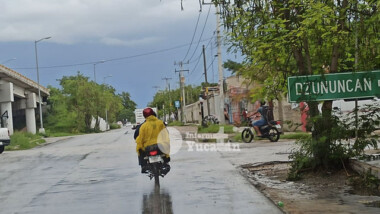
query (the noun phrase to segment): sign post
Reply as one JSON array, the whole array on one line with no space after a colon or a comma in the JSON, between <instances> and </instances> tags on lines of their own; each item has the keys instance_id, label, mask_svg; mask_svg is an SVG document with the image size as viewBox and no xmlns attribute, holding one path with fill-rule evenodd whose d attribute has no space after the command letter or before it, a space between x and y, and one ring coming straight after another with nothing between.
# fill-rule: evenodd
<instances>
[{"instance_id":1,"label":"sign post","mask_svg":"<svg viewBox=\"0 0 380 214\"><path fill-rule=\"evenodd\" d=\"M292 103L297 103L303 101L321 101L325 100L348 99L369 98L380 97L380 70L375 71L363 72L357 72L337 73L321 75L298 76L290 77L288 79L288 101Z\"/></svg>"}]
</instances>

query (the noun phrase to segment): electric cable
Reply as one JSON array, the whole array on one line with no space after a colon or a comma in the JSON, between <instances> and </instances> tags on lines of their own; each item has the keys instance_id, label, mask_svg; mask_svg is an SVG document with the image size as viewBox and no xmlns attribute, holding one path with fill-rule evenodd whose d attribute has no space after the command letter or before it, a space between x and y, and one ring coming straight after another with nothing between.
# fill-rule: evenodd
<instances>
[{"instance_id":1,"label":"electric cable","mask_svg":"<svg viewBox=\"0 0 380 214\"><path fill-rule=\"evenodd\" d=\"M112 58L104 60L101 61L108 62L123 60L140 57L149 55L161 53L170 51L188 46L190 44L182 44L184 45L180 45L173 47L159 50L145 53L134 55L116 58ZM96 60L98 61L89 62L77 63L73 64L59 65L47 66L43 66L39 67L39 69L54 68L70 67L86 65L91 65L100 61L102 60ZM13 69L24 70L33 69L37 69L34 67L21 67L19 68L11 68ZM202 41L206 41L211 39L215 37L213 35L213 37L202 40Z\"/></svg>"},{"instance_id":2,"label":"electric cable","mask_svg":"<svg viewBox=\"0 0 380 214\"><path fill-rule=\"evenodd\" d=\"M198 48L204 32L205 28L206 27L210 12L211 6L210 4L209 8L205 22L200 36L198 42L194 51L189 60L190 61L191 61L196 52Z\"/></svg>"},{"instance_id":3,"label":"electric cable","mask_svg":"<svg viewBox=\"0 0 380 214\"><path fill-rule=\"evenodd\" d=\"M190 50L195 36L199 22L200 17L201 13L201 11L199 11L197 20L195 28L193 34L190 44L190 45L185 56L182 61L184 62Z\"/></svg>"}]
</instances>

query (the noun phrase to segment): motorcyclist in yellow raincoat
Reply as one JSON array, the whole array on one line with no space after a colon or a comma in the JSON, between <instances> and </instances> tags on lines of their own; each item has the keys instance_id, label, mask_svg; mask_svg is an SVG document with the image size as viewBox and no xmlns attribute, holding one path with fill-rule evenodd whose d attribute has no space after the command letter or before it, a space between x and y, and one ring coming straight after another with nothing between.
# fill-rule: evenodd
<instances>
[{"instance_id":1,"label":"motorcyclist in yellow raincoat","mask_svg":"<svg viewBox=\"0 0 380 214\"><path fill-rule=\"evenodd\" d=\"M160 149L166 156L164 160L166 164L170 161L170 143L169 136L168 132L164 123L156 117L154 112L152 108L147 108L143 110L143 114L146 120L140 127L138 136L136 139L136 150L138 154L139 158L139 163L142 169L141 171L142 173L146 172L146 161L144 160L145 154L145 148L153 145L158 144Z\"/></svg>"}]
</instances>

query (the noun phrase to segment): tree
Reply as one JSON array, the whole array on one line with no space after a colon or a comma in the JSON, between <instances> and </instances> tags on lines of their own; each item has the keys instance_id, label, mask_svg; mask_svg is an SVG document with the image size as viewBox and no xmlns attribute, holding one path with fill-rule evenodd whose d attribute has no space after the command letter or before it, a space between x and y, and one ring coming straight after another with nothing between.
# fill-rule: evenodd
<instances>
[{"instance_id":1,"label":"tree","mask_svg":"<svg viewBox=\"0 0 380 214\"><path fill-rule=\"evenodd\" d=\"M123 108L119 113L117 117L119 121L120 119L122 122L125 118L126 119L131 122L135 122L135 118L134 111L136 109L137 105L134 101L131 100L130 95L128 92L122 92L119 96L121 100Z\"/></svg>"},{"instance_id":2,"label":"tree","mask_svg":"<svg viewBox=\"0 0 380 214\"><path fill-rule=\"evenodd\" d=\"M122 113L125 102L129 102L129 106L135 108L136 104L130 99L128 93L124 92L121 95L128 95L124 97L129 99L129 101L124 100L123 104L123 96L116 95L116 91L112 86L103 84L101 85L89 80L89 78L84 76L79 72L76 76L65 76L60 80L61 90L56 88L50 87L51 95L48 100L51 107L48 113L47 118L49 128L56 131L77 132L82 132L99 131L99 126L100 118L106 118L111 123L116 121ZM92 126L92 122L95 118L95 126L93 130Z\"/></svg>"},{"instance_id":3,"label":"tree","mask_svg":"<svg viewBox=\"0 0 380 214\"><path fill-rule=\"evenodd\" d=\"M255 80L259 80L264 84L261 93L265 92L266 97L279 98L278 93L287 93L286 80L288 76L332 73L348 71L371 70L380 69L380 2L373 0L338 0L334 1L314 0L214 0L213 3L220 5L220 12L224 20L224 24L228 30L228 36L231 48L242 53L245 57L244 66L239 70L245 77ZM317 102L308 102L310 118L309 122L313 125L312 142L317 145L314 149L312 155L317 162L316 166L328 166L333 155L329 149L334 146L332 128L332 101L325 101L322 106L322 115L319 114Z\"/></svg>"}]
</instances>

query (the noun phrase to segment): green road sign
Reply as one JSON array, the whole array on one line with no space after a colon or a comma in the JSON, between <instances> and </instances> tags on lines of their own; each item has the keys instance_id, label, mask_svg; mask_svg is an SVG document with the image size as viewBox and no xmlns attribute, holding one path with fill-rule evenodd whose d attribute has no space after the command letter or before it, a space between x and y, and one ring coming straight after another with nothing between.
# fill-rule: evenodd
<instances>
[{"instance_id":1,"label":"green road sign","mask_svg":"<svg viewBox=\"0 0 380 214\"><path fill-rule=\"evenodd\" d=\"M380 70L377 71L361 72L337 73L321 75L298 76L290 77L288 79L288 98L289 102L314 101L329 100L344 99L367 98L380 97Z\"/></svg>"}]
</instances>

